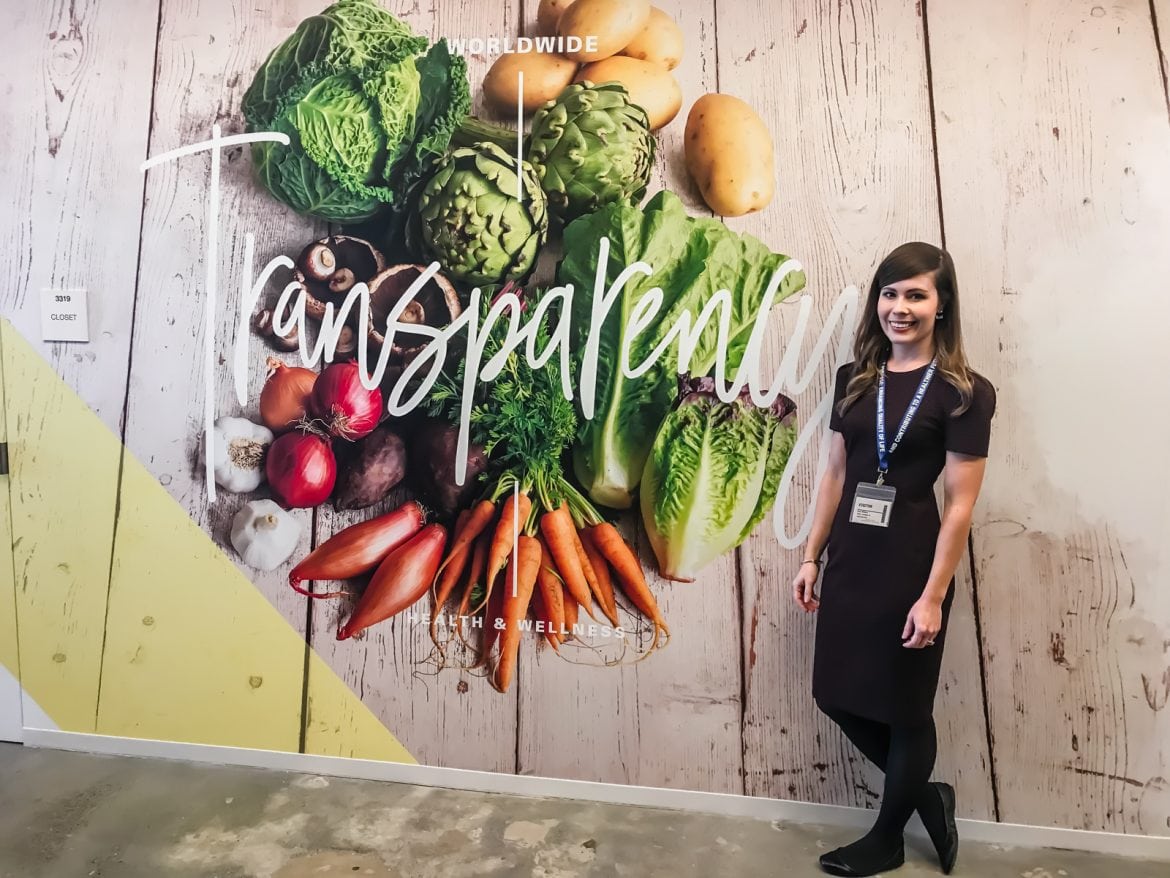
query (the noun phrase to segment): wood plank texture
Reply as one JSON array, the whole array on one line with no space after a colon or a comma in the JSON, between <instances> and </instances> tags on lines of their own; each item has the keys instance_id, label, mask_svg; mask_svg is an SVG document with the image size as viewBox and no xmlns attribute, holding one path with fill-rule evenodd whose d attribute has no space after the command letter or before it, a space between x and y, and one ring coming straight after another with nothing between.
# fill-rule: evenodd
<instances>
[{"instance_id":1,"label":"wood plank texture","mask_svg":"<svg viewBox=\"0 0 1170 878\"><path fill-rule=\"evenodd\" d=\"M561 659L544 647L524 650L521 662L520 769L523 773L724 792L742 792L740 728L739 610L735 559L730 555L711 565L696 584L669 583L652 574L656 564L635 511L622 516L622 530L637 546L650 583L672 632L671 644L636 665L631 651L623 668L588 666L599 661L589 651L566 644ZM685 173L682 150L686 108L702 94L715 90L715 3L672 0L656 4L678 21L684 33L686 52L675 74L683 91L683 111L657 134L659 148L649 193L665 188L677 192L693 215L711 215ZM612 643L601 637L593 639L607 656L615 654ZM527 33L536 33L534 3L526 16ZM610 727L599 737L594 718L603 718ZM566 662L585 662L580 668L566 668ZM626 616L623 625L637 624L634 616Z\"/></svg>"},{"instance_id":2,"label":"wood plank texture","mask_svg":"<svg viewBox=\"0 0 1170 878\"><path fill-rule=\"evenodd\" d=\"M800 2L775 12L773 6L735 7L719 17L719 67L721 88L754 106L775 136L778 188L775 202L761 213L728 222L732 227L750 232L803 262L820 327L839 291L852 283L865 294L877 263L893 247L909 239L940 242L922 25L914 3L849 2L836 4ZM814 707L810 691L814 618L806 618L792 602L790 588L801 554L779 547L769 518L740 551L744 579L745 759L748 793L839 804L874 805L881 788L881 777ZM946 666L938 707L940 754L937 775L956 783L964 815L987 818L993 813L969 581L961 576L948 640ZM786 533L795 533L816 492L817 454L800 460L784 515ZM827 357L807 391L794 394L802 426L831 391L835 363ZM789 341L796 305L786 302L771 336L766 363L777 363Z\"/></svg>"},{"instance_id":3,"label":"wood plank texture","mask_svg":"<svg viewBox=\"0 0 1170 878\"><path fill-rule=\"evenodd\" d=\"M0 272L0 307L14 326L114 434L120 434L142 203L142 181L137 166L146 153L158 0L131 0L118 6L56 2L13 6L6 16L12 61L23 73L0 107L1 232L10 244ZM13 491L13 526L18 578L18 616L27 623L22 635L24 677L29 687L51 688L67 708L57 721L70 731L91 732L94 726L120 450L115 443L40 463L56 468L54 480L41 481L36 492ZM41 342L40 316L42 288L87 288L90 342L85 345ZM58 443L45 433L46 415L57 411L58 386L29 388L33 401L10 418L11 451L35 456ZM17 472L37 462L13 459L15 485ZM63 509L84 517L83 527Z\"/></svg>"},{"instance_id":4,"label":"wood plank texture","mask_svg":"<svg viewBox=\"0 0 1170 878\"><path fill-rule=\"evenodd\" d=\"M516 692L500 695L479 672L456 671L452 666L436 676L434 648L427 625L413 622L405 615L374 627L356 639L338 643L334 637L340 619L349 613L350 607L312 602L311 645L420 763L509 773L516 770ZM432 40L517 35L518 3L486 4L465 0L420 10L417 4L391 3L386 8ZM398 494L378 507L340 514L327 505L317 509L317 540L322 540L344 527L398 505L404 495ZM310 672L306 752L337 753L342 740L334 728L314 714L314 677ZM467 58L476 114L484 110L480 84L492 60L471 54ZM430 600L424 599L414 609L429 612Z\"/></svg>"},{"instance_id":5,"label":"wood plank texture","mask_svg":"<svg viewBox=\"0 0 1170 878\"><path fill-rule=\"evenodd\" d=\"M1166 89L1170 76L1170 42L1170 0L1151 0L1150 6L1156 29L1157 45L1160 50L1158 59L1162 74L1163 87ZM1167 94L1167 107L1170 112L1170 94Z\"/></svg>"},{"instance_id":6,"label":"wood plank texture","mask_svg":"<svg viewBox=\"0 0 1170 878\"><path fill-rule=\"evenodd\" d=\"M766 211L726 222L803 262L813 315L804 338L794 338L800 303L780 306L765 351L770 364L799 344L798 374L810 369L809 386L793 391L801 428L822 419L836 361L807 359L843 288L866 289L880 257L905 240L945 242L958 264L968 356L1000 391L986 484L976 514L972 557L961 560L937 707L940 777L956 783L962 817L1170 837L1170 504L1154 488L1170 484L1169 413L1154 402L1170 369L1162 279L1170 274L1169 0L797 1L657 0L685 31L681 113L660 133L651 191L674 190L694 215L711 215L685 171L682 135L690 105L705 92L733 93L755 107L774 137L778 193ZM403 615L345 643L334 639L349 602L306 601L287 588L287 568L267 574L241 566L228 541L231 518L247 498L222 492L209 504L202 462L209 155L138 171L144 157L243 129L239 102L267 53L328 0L282 0L272 8L233 0L127 0L106 4L18 4L8 22L22 96L0 105L0 226L10 245L0 268L2 314L65 382L36 381L33 367L4 373L12 464L13 569L0 551L0 661L15 672L17 653L7 608L16 596L20 670L29 691L67 731L95 731L103 662L137 662L140 630L141 548L149 537L144 482L121 478L117 437L292 626L290 655L306 641L324 662L267 671L231 697L280 705L262 740L319 754L402 756L395 742L342 730L353 714L323 671L331 668L421 764L855 805L876 804L882 779L815 708L810 693L814 625L792 603L789 587L801 555L776 540L799 529L816 487L819 436L796 464L789 497L738 552L711 565L694 585L649 579L674 635L666 649L638 664L599 668L597 653L567 645L560 657L534 636L525 637L514 688L502 696L476 671L436 670L427 625ZM254 183L249 153L237 147L222 155L213 403L217 414L255 418L269 350L250 337L248 405L236 402L232 366L246 234L255 235L254 270L328 232L327 225L295 215ZM538 0L384 0L384 6L433 40L534 35ZM41 288L88 288L91 343L40 343ZM365 511L297 511L303 530L297 558L343 527L396 507L405 491ZM70 387L112 434L75 456L51 415L70 410ZM635 512L619 519L649 572L656 566ZM493 57L468 57L475 112L486 115L481 84ZM115 728L138 696L123 686ZM547 281L560 248L542 255L539 278ZM117 533L117 504L138 536Z\"/></svg>"},{"instance_id":7,"label":"wood plank texture","mask_svg":"<svg viewBox=\"0 0 1170 878\"><path fill-rule=\"evenodd\" d=\"M209 502L203 463L205 372L207 286L206 269L208 238L214 231L208 220L211 156L206 152L155 167L148 174L144 233L140 266L126 430L126 446L227 553L297 631L305 631L305 599L290 591L283 572L264 573L244 566L230 546L231 517L251 496L235 495L218 488L215 503ZM320 10L319 0L283 4L279 17L226 0L167 0L162 11L157 81L150 149L152 155L210 139L216 122L226 135L243 131L240 101L260 63L302 18ZM233 355L241 304L245 234L255 235L254 278L277 253L295 257L304 244L325 232L325 225L296 215L253 182L250 154L235 146L222 152L215 318L214 408L216 416L233 415L259 420L258 399L265 375L265 358L272 354L258 339L250 338L247 406L240 407L234 391ZM302 549L307 550L311 534L311 512L294 513L303 526ZM270 290L286 283L288 272L278 272Z\"/></svg>"},{"instance_id":8,"label":"wood plank texture","mask_svg":"<svg viewBox=\"0 0 1170 878\"><path fill-rule=\"evenodd\" d=\"M1170 834L1170 797L1164 780L1170 739L1170 595L1163 585L1170 570L1169 511L1157 487L1170 483L1164 440L1170 420L1163 406L1149 404L1170 364L1165 343L1166 304L1151 287L1170 270L1167 252L1170 133L1146 0L1103 5L1036 0L1025 7L1001 0L978 6L937 0L928 9L944 219L963 281L971 354L1000 388L993 446L997 450L979 508L974 536L1001 820L1159 835Z\"/></svg>"}]
</instances>

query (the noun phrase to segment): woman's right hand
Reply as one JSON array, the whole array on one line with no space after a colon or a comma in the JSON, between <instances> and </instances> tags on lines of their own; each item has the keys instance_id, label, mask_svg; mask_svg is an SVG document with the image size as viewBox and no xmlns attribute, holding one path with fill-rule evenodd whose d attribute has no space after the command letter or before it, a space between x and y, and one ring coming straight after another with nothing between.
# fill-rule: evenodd
<instances>
[{"instance_id":1,"label":"woman's right hand","mask_svg":"<svg viewBox=\"0 0 1170 878\"><path fill-rule=\"evenodd\" d=\"M812 563L802 563L793 581L793 599L806 613L815 611L819 606L819 600L816 595L814 588L819 575L819 566Z\"/></svg>"}]
</instances>

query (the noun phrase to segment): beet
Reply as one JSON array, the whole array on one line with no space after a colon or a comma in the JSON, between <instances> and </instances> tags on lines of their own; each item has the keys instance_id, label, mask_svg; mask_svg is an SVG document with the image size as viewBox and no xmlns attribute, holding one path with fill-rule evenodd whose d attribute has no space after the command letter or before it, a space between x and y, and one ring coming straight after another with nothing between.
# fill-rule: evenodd
<instances>
[{"instance_id":1,"label":"beet","mask_svg":"<svg viewBox=\"0 0 1170 878\"><path fill-rule=\"evenodd\" d=\"M473 443L469 444L466 476L462 486L455 484L455 466L459 427L443 419L429 418L420 423L411 440L412 479L420 498L427 505L448 518L467 505L479 494L483 487L479 479L487 465L487 458L482 446Z\"/></svg>"},{"instance_id":2,"label":"beet","mask_svg":"<svg viewBox=\"0 0 1170 878\"><path fill-rule=\"evenodd\" d=\"M366 437L356 444L356 449L342 459L334 499L334 505L337 510L366 508L384 499L394 487L401 482L406 473L407 456L405 443L389 422L376 428Z\"/></svg>"}]
</instances>

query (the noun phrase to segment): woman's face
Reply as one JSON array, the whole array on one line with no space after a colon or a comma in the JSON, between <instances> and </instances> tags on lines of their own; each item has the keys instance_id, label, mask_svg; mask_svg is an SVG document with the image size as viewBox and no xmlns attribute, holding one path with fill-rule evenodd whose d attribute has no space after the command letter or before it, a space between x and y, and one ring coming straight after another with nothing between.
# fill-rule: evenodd
<instances>
[{"instance_id":1,"label":"woman's face","mask_svg":"<svg viewBox=\"0 0 1170 878\"><path fill-rule=\"evenodd\" d=\"M911 346L930 343L940 302L932 272L886 285L880 290L877 305L877 312L882 329L893 344Z\"/></svg>"}]
</instances>

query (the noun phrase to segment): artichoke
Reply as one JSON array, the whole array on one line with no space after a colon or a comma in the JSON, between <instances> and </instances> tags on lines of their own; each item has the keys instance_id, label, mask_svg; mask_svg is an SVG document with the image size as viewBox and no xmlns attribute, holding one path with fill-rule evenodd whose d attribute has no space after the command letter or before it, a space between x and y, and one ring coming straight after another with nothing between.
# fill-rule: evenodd
<instances>
[{"instance_id":1,"label":"artichoke","mask_svg":"<svg viewBox=\"0 0 1170 878\"><path fill-rule=\"evenodd\" d=\"M548 235L547 200L534 167L527 161L521 163L520 182L524 190L518 199L517 158L491 142L452 150L440 163L420 193L416 218L412 231L413 244L429 257L438 261L447 275L471 284L491 284L523 278L531 270Z\"/></svg>"},{"instance_id":2,"label":"artichoke","mask_svg":"<svg viewBox=\"0 0 1170 878\"><path fill-rule=\"evenodd\" d=\"M615 201L640 202L646 191L655 156L656 142L650 131L648 117L644 109L632 103L625 88L617 82L595 85L587 81L568 86L558 98L541 107L533 117L526 156L538 170L551 213L563 224Z\"/></svg>"}]
</instances>

